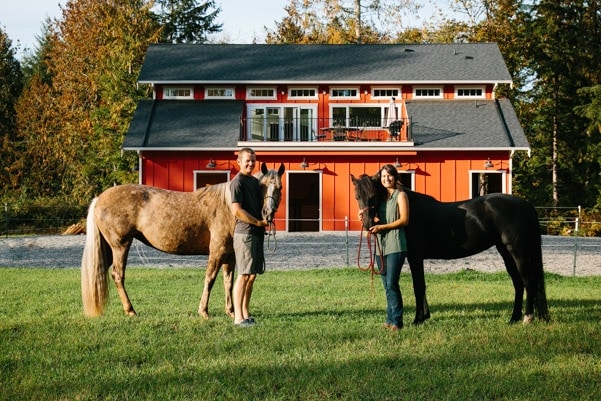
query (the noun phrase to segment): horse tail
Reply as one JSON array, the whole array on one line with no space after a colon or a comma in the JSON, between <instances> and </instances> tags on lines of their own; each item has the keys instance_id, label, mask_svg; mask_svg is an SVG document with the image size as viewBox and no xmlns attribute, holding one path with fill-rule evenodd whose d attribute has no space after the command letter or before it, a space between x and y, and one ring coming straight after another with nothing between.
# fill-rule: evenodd
<instances>
[{"instance_id":1,"label":"horse tail","mask_svg":"<svg viewBox=\"0 0 601 401\"><path fill-rule=\"evenodd\" d=\"M542 250L542 239L539 221L536 212L533 207L534 216L534 220L533 224L535 228L535 232L533 233L530 250L530 258L533 274L532 279L534 280L536 287L536 293L534 303L535 308L539 318L548 322L550 318L547 301L545 286L545 275L543 267Z\"/></svg>"},{"instance_id":2,"label":"horse tail","mask_svg":"<svg viewBox=\"0 0 601 401\"><path fill-rule=\"evenodd\" d=\"M108 268L111 263L111 256L110 249L106 241L102 235L95 220L94 214L97 198L95 198L90 205L87 217L86 230L86 239L82 258L81 269L81 274L82 296L84 312L86 316L94 317L99 316L103 313L104 307L108 298Z\"/></svg>"}]
</instances>

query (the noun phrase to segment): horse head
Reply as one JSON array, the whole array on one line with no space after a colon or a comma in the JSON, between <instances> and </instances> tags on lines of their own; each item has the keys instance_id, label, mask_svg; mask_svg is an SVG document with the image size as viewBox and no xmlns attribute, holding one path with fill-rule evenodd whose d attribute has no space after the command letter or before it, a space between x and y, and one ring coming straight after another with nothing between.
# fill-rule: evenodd
<instances>
[{"instance_id":1,"label":"horse head","mask_svg":"<svg viewBox=\"0 0 601 401\"><path fill-rule=\"evenodd\" d=\"M352 182L355 187L355 198L358 202L359 210L363 212L362 219L363 228L367 230L374 225L374 219L376 214L376 210L379 197L379 193L376 185L377 181L375 177L372 177L366 174L362 174L359 178L355 178L351 173L351 178Z\"/></svg>"},{"instance_id":2,"label":"horse head","mask_svg":"<svg viewBox=\"0 0 601 401\"><path fill-rule=\"evenodd\" d=\"M276 212L279 206L281 198L282 186L281 177L286 169L282 163L278 170L272 169L268 169L264 162L261 166L261 175L258 177L262 192L263 198L262 217L270 223L272 223Z\"/></svg>"}]
</instances>

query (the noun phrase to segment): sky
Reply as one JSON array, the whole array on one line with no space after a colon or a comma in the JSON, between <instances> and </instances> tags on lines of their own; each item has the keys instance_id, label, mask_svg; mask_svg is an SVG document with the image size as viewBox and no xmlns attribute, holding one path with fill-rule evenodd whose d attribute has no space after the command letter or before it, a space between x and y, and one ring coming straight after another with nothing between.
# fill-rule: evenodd
<instances>
[{"instance_id":1,"label":"sky","mask_svg":"<svg viewBox=\"0 0 601 401\"><path fill-rule=\"evenodd\" d=\"M284 6L288 4L289 0L216 0L216 4L222 9L217 20L223 24L223 30L218 36L228 37L228 42L235 43L252 43L253 37L258 37L260 42L264 37L264 26L274 29L276 21L280 21L285 14ZM60 17L61 13L59 5L65 5L67 0L0 0L0 25L13 43L14 48L19 41L21 50L25 48L33 49L37 43L35 37L41 34L44 20L48 17L53 18Z\"/></svg>"},{"instance_id":2,"label":"sky","mask_svg":"<svg viewBox=\"0 0 601 401\"><path fill-rule=\"evenodd\" d=\"M271 30L275 29L276 22L280 22L286 14L284 8L290 0L215 0L216 5L221 8L218 18L218 22L223 24L223 30L219 34L213 35L209 38L215 40L221 38L230 43L252 43L255 37L260 44L265 37L264 26ZM36 36L41 36L43 23L47 17L53 19L61 16L61 10L59 4L64 6L68 0L0 0L0 25L13 43L14 48L19 43L19 56L26 49L33 49L37 44ZM427 4L433 2L442 6L443 0L424 0L425 10L432 11Z\"/></svg>"}]
</instances>

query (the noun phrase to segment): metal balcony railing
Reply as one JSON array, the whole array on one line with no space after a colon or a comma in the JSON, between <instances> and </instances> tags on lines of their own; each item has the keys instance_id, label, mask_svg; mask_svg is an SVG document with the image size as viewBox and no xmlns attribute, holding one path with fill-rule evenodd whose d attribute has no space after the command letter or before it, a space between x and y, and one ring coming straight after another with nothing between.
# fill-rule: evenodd
<instances>
[{"instance_id":1,"label":"metal balcony railing","mask_svg":"<svg viewBox=\"0 0 601 401\"><path fill-rule=\"evenodd\" d=\"M410 118L403 118L393 121L385 122L380 119L353 119L355 120L317 118L313 119L307 118L290 119L276 118L242 118L240 126L240 141L253 142L375 142L395 141L408 142L412 141Z\"/></svg>"}]
</instances>

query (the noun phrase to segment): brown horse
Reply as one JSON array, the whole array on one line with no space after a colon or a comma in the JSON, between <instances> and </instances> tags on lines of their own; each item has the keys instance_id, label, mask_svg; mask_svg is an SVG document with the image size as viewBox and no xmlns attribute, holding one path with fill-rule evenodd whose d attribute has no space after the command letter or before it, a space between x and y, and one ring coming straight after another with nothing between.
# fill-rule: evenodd
<instances>
[{"instance_id":1,"label":"brown horse","mask_svg":"<svg viewBox=\"0 0 601 401\"><path fill-rule=\"evenodd\" d=\"M93 200L90 206L87 218L87 234L81 265L82 296L85 316L100 316L108 299L108 269L113 266L111 274L126 314L132 316L136 314L125 288L125 272L127 257L134 238L147 245L167 253L181 255L209 255L203 290L198 313L208 319L208 303L211 291L220 267L224 270L225 312L233 317L232 292L235 257L233 247L233 234L235 223L230 207L231 196L228 183L222 183L190 192L178 192L140 185L123 185L110 188ZM264 201L262 211L263 218L271 222L280 202L282 187L281 177L284 172L284 164L277 170L268 169L263 163L260 172L255 175L259 180Z\"/></svg>"}]
</instances>

